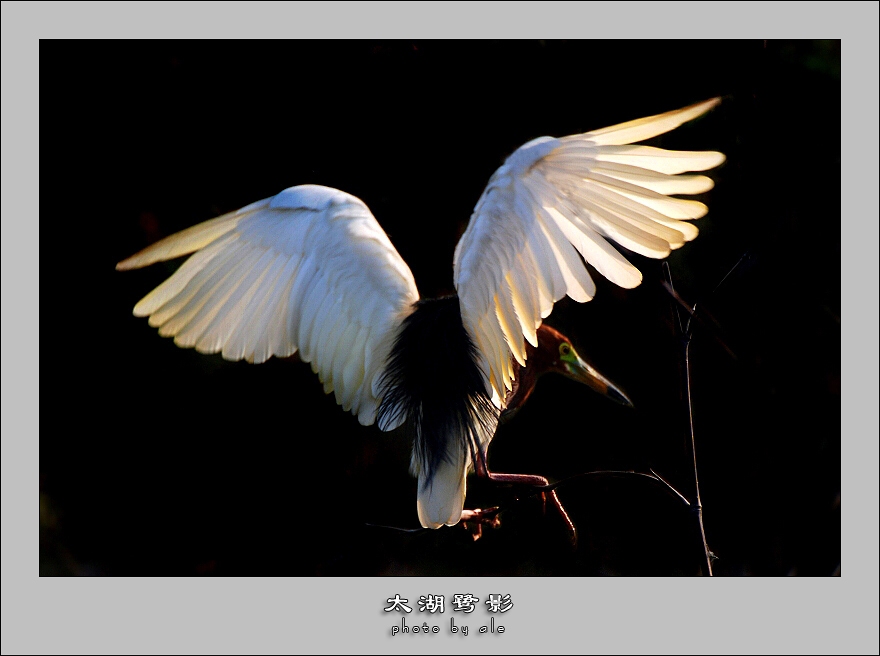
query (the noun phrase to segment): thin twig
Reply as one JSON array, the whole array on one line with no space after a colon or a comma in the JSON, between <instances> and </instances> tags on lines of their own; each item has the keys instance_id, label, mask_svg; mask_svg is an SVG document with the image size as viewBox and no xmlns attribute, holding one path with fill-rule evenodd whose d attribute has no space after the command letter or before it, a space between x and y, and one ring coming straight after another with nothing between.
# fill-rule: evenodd
<instances>
[{"instance_id":1,"label":"thin twig","mask_svg":"<svg viewBox=\"0 0 880 656\"><path fill-rule=\"evenodd\" d=\"M416 533L427 530L427 529L419 527L420 528L407 528L385 525L376 524L370 523L365 523L364 525L369 527L376 528L380 528L402 532L409 533Z\"/></svg>"},{"instance_id":2,"label":"thin twig","mask_svg":"<svg viewBox=\"0 0 880 656\"><path fill-rule=\"evenodd\" d=\"M692 336L691 323L696 314L696 304L690 308L688 322L683 325L679 305L674 305L675 312L678 319L679 337L683 347L685 400L690 438L689 444L693 463L694 481L694 500L691 506L695 515L703 550L703 560L702 567L707 576L713 576L712 569L712 554L707 543L702 514L702 508L699 488L698 471L695 448L695 434L693 412L689 350ZM671 273L668 263L663 261L663 269L666 280L666 286L675 299L680 300L674 289ZM731 270L735 269L744 258L741 258ZM681 306L688 307L685 303L681 302ZM721 283L715 287L716 291Z\"/></svg>"},{"instance_id":3,"label":"thin twig","mask_svg":"<svg viewBox=\"0 0 880 656\"><path fill-rule=\"evenodd\" d=\"M710 298L718 289L737 268L741 265L743 261L750 257L751 253L747 250L733 266L709 294Z\"/></svg>"},{"instance_id":4,"label":"thin twig","mask_svg":"<svg viewBox=\"0 0 880 656\"><path fill-rule=\"evenodd\" d=\"M691 323L693 319L701 322L709 328L709 333L731 358L736 360L737 356L720 336L720 326L711 314L700 306L700 313L697 312L697 303L692 307L687 304L674 289L670 282L664 281L661 284L677 304L688 313L689 317L686 326L682 328L679 317L679 324L682 334L691 335Z\"/></svg>"},{"instance_id":5,"label":"thin twig","mask_svg":"<svg viewBox=\"0 0 880 656\"><path fill-rule=\"evenodd\" d=\"M703 303L714 295L728 278L750 255L749 251L746 251L729 270L715 286L709 294L701 301L694 303L691 313L691 320L689 320L687 328L685 332L689 337L691 333L690 326L690 321L695 317L698 304ZM671 287L671 274L668 274L669 283ZM717 322L712 321L717 327ZM702 314L707 314L704 310Z\"/></svg>"},{"instance_id":6,"label":"thin twig","mask_svg":"<svg viewBox=\"0 0 880 656\"><path fill-rule=\"evenodd\" d=\"M669 490L670 490L681 499L685 505L690 506L690 502L675 488L671 484L658 474L657 474L652 468L648 470L659 480L666 485Z\"/></svg>"},{"instance_id":7,"label":"thin twig","mask_svg":"<svg viewBox=\"0 0 880 656\"><path fill-rule=\"evenodd\" d=\"M691 506L686 498L671 485L652 471L651 469L651 473L638 472L631 470L600 470L577 474L548 485L537 489L536 494L545 490L553 490L570 483L579 479L590 477L625 478L637 477L657 482L663 486L665 490L669 491L673 497L683 502L687 506Z\"/></svg>"},{"instance_id":8,"label":"thin twig","mask_svg":"<svg viewBox=\"0 0 880 656\"><path fill-rule=\"evenodd\" d=\"M656 482L675 499L682 502L685 508L691 508L691 503L677 489L652 469L649 469L650 473L638 472L631 470L600 470L580 473L546 485L527 485L530 489L529 493L497 506L496 515L510 509L519 503L525 500L546 492L552 491L581 479L599 477L627 479L637 478ZM424 528L406 528L369 523L364 525L375 528L381 528L409 533L416 533L429 530ZM508 483L513 486L518 483Z\"/></svg>"},{"instance_id":9,"label":"thin twig","mask_svg":"<svg viewBox=\"0 0 880 656\"><path fill-rule=\"evenodd\" d=\"M691 372L689 354L690 336L687 336L684 349L685 371L686 399L689 423L690 441L690 446L693 462L695 496L693 510L696 515L703 548L705 570L708 576L713 576L711 552L707 543L703 520L698 478L698 473L695 446L695 433L692 407L691 386Z\"/></svg>"}]
</instances>

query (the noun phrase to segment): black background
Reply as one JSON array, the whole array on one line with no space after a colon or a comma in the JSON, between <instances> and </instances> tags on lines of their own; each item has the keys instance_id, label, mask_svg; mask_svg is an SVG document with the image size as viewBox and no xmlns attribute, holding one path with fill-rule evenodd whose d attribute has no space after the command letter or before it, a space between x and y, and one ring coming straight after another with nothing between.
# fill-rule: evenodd
<instances>
[{"instance_id":1,"label":"black background","mask_svg":"<svg viewBox=\"0 0 880 656\"><path fill-rule=\"evenodd\" d=\"M40 47L40 224L41 300L40 573L126 575L659 575L699 573L699 549L691 518L678 502L650 483L626 479L573 479L559 493L580 532L578 549L571 549L561 520L533 499L510 505L499 527L475 542L461 527L403 532L418 526L407 444L340 411L305 363L274 360L258 367L180 349L130 313L134 303L173 272L179 261L121 274L115 263L165 235L301 183L334 186L363 198L411 268L423 297L452 292L452 251L490 174L521 144L537 136L574 134L722 95L720 108L650 143L669 148L722 150L729 160L716 172L699 238L668 258L676 288L688 302L700 301L719 327L697 329L691 351L697 457L707 537L720 575L831 575L840 569L840 42L686 41L304 41L174 42L54 41ZM546 378L515 419L500 428L489 455L496 471L543 474L554 480L599 469L656 470L689 497L692 493L680 352L659 262L631 255L645 277L638 290L622 291L594 275L599 293L588 305L562 300L547 321L571 337L581 353L629 393L637 408L628 411L567 380ZM468 507L512 502L511 491L470 479Z\"/></svg>"}]
</instances>

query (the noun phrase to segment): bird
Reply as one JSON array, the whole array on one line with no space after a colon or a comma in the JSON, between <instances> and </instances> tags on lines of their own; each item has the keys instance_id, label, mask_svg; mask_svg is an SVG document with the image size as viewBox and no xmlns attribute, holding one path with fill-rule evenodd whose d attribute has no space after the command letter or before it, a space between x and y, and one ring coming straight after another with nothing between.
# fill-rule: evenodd
<instances>
[{"instance_id":1,"label":"bird","mask_svg":"<svg viewBox=\"0 0 880 656\"><path fill-rule=\"evenodd\" d=\"M454 295L433 299L421 299L411 271L363 201L343 191L316 184L302 184L164 238L116 264L118 270L131 270L187 255L191 256L166 280L135 304L133 312L181 347L255 364L296 354L316 372L325 392L363 425L377 424L383 432L402 428L412 443L411 472L418 480L416 508L420 526L433 529L468 521L495 521L490 511L464 509L469 470L497 481L547 485L542 476L489 472L486 452L501 419L516 412L530 396L540 375L554 371L585 384L619 404L632 405L625 393L578 354L568 337L543 322L565 295L580 303L591 300L597 290L586 264L617 286L630 290L640 284L643 275L614 245L643 256L660 260L699 234L692 222L709 212L705 203L676 196L702 194L715 185L709 176L695 174L721 165L726 157L718 151L675 151L637 144L699 117L719 104L719 97L678 109L571 136L535 138L515 150L491 176L455 249L453 260ZM553 490L550 497L574 530Z\"/></svg>"}]
</instances>

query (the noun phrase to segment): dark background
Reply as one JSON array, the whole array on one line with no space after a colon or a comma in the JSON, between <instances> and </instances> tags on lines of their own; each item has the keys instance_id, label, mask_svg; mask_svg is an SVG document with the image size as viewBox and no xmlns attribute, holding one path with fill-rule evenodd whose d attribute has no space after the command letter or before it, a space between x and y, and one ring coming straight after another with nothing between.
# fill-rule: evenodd
<instances>
[{"instance_id":1,"label":"dark background","mask_svg":"<svg viewBox=\"0 0 880 656\"><path fill-rule=\"evenodd\" d=\"M533 137L575 134L722 95L723 103L708 115L650 143L668 148L722 150L729 160L715 171L699 238L668 258L677 291L689 302L699 301L716 323L698 326L691 349L694 418L705 527L718 575L830 575L840 570L840 42L686 41L169 42L43 41L40 50L40 201L41 321L40 568L41 575L691 575L699 572L699 543L688 511L651 482L628 479L574 478L559 489L581 538L573 550L560 519L532 498L513 504L512 490L469 479L469 507L509 503L500 527L474 542L462 527L404 532L418 526L408 450L400 435L362 427L327 397L306 363L274 360L256 367L180 349L130 312L136 302L171 273L180 261L120 274L114 264L161 237L297 184L336 186L365 200L411 269L423 297L451 293L453 249L487 180L508 154ZM637 409L624 409L565 379L544 378L527 406L498 432L489 456L496 471L542 474L555 481L587 471L653 468L688 496L693 493L680 350L660 262L630 255L645 277L641 288L624 292L594 274L599 293L588 305L562 300L547 321L571 337L581 353L629 393Z\"/></svg>"}]
</instances>

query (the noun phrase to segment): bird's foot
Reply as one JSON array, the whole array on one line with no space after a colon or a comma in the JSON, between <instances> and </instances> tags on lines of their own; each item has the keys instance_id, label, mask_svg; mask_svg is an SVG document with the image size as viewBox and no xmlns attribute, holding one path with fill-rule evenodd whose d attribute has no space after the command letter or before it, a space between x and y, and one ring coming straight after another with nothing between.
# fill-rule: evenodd
<instances>
[{"instance_id":1,"label":"bird's foot","mask_svg":"<svg viewBox=\"0 0 880 656\"><path fill-rule=\"evenodd\" d=\"M482 536L482 528L484 524L490 528L498 528L500 525L499 510L498 506L487 509L462 510L461 519L461 524L470 534L474 541L479 540Z\"/></svg>"}]
</instances>

